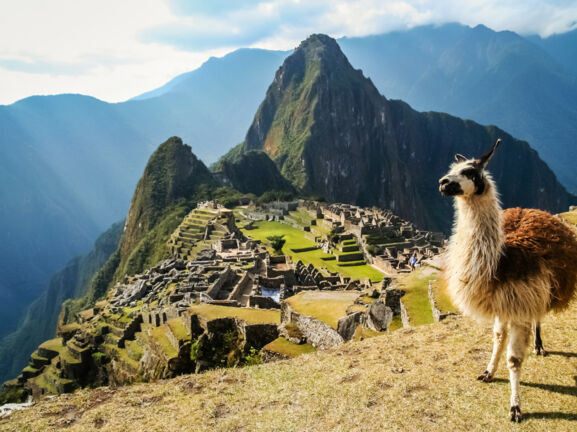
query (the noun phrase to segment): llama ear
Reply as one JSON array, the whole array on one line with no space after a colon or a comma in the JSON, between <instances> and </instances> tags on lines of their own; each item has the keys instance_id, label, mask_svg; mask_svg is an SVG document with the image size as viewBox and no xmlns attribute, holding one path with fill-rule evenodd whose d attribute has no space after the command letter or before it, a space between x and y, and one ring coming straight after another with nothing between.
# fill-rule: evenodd
<instances>
[{"instance_id":1,"label":"llama ear","mask_svg":"<svg viewBox=\"0 0 577 432\"><path fill-rule=\"evenodd\" d=\"M455 161L458 162L462 162L467 160L467 158L461 154L456 154L455 157Z\"/></svg>"},{"instance_id":2,"label":"llama ear","mask_svg":"<svg viewBox=\"0 0 577 432\"><path fill-rule=\"evenodd\" d=\"M501 142L501 139L499 138L490 150L484 155L480 158L479 157L478 162L482 167L484 169L492 157L494 153L494 152Z\"/></svg>"}]
</instances>

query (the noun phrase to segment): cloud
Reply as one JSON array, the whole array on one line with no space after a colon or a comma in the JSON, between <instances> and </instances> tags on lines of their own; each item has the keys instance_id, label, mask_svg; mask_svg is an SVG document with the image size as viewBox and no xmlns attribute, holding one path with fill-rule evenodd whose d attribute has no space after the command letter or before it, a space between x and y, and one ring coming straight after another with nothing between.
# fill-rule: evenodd
<instances>
[{"instance_id":1,"label":"cloud","mask_svg":"<svg viewBox=\"0 0 577 432\"><path fill-rule=\"evenodd\" d=\"M0 67L7 70L23 72L35 74L64 75L76 75L87 72L90 68L89 65L81 63L66 63L37 60L26 61L17 59L0 59Z\"/></svg>"},{"instance_id":2,"label":"cloud","mask_svg":"<svg viewBox=\"0 0 577 432\"><path fill-rule=\"evenodd\" d=\"M574 1L528 0L521 2L514 0L415 0L320 0L202 1L171 0L171 9L180 16L174 22L146 30L142 34L142 41L170 45L181 50L194 50L239 46L255 46L270 47L271 42L282 45L277 48L293 46L311 33L326 33L332 36L363 36L410 28L421 25L455 22L473 26L483 24L495 30L510 30L525 34L539 34L543 36L567 31L576 28L577 5Z\"/></svg>"},{"instance_id":3,"label":"cloud","mask_svg":"<svg viewBox=\"0 0 577 432\"><path fill-rule=\"evenodd\" d=\"M187 16L194 15L218 16L232 11L245 9L261 2L253 0L169 0L169 4L174 14Z\"/></svg>"},{"instance_id":4,"label":"cloud","mask_svg":"<svg viewBox=\"0 0 577 432\"><path fill-rule=\"evenodd\" d=\"M308 31L314 33L320 17L330 8L331 2L323 0L305 2L298 0L279 0L258 2L250 1L230 2L226 1L204 2L200 5L195 2L174 1L170 3L178 3L180 12L185 15L172 22L143 31L141 41L148 43L154 42L173 46L179 49L192 51L228 47L249 46L277 35L293 35L296 30L301 36Z\"/></svg>"},{"instance_id":5,"label":"cloud","mask_svg":"<svg viewBox=\"0 0 577 432\"><path fill-rule=\"evenodd\" d=\"M0 20L0 62L0 103L9 103L32 94L49 94L67 92L90 94L105 100L119 101L160 86L175 76L194 69L211 56L219 56L239 47L258 47L272 49L291 49L312 33L325 33L334 37L372 35L429 24L438 25L453 21L472 26L483 24L495 30L510 30L523 34L549 35L575 29L577 21L577 0L264 0L101 0L94 2L71 0L20 0L9 2L4 0Z\"/></svg>"}]
</instances>

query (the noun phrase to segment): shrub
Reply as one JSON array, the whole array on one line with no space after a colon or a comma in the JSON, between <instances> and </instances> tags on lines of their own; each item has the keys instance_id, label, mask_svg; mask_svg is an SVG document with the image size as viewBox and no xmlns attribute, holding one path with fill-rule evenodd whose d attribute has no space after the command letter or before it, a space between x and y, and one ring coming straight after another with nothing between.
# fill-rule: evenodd
<instances>
[{"instance_id":1,"label":"shrub","mask_svg":"<svg viewBox=\"0 0 577 432\"><path fill-rule=\"evenodd\" d=\"M262 363L261 356L260 358L259 352L260 351L253 347L251 347L248 354L245 355L243 359L243 363L246 365L256 365Z\"/></svg>"},{"instance_id":2,"label":"shrub","mask_svg":"<svg viewBox=\"0 0 577 432\"><path fill-rule=\"evenodd\" d=\"M379 250L379 249L377 246L373 245L368 245L366 248L367 251L370 255L375 256L378 254Z\"/></svg>"},{"instance_id":3,"label":"shrub","mask_svg":"<svg viewBox=\"0 0 577 432\"><path fill-rule=\"evenodd\" d=\"M270 242L273 249L276 253L281 253L283 247L286 242L285 238L284 240L284 235L276 235L272 236L268 236L267 238Z\"/></svg>"}]
</instances>

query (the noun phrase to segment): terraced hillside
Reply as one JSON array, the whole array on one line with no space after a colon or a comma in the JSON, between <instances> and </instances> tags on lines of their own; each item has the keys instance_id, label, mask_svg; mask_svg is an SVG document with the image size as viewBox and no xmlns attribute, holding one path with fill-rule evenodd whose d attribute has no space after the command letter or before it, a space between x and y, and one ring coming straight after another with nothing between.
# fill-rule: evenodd
<instances>
[{"instance_id":1,"label":"terraced hillside","mask_svg":"<svg viewBox=\"0 0 577 432\"><path fill-rule=\"evenodd\" d=\"M210 248L211 244L229 234L226 224L227 214L223 214L218 211L212 211L208 209L200 209L196 208L189 213L171 236L169 241L169 245L172 255L183 261L190 261L195 259L197 253L203 249Z\"/></svg>"},{"instance_id":2,"label":"terraced hillside","mask_svg":"<svg viewBox=\"0 0 577 432\"><path fill-rule=\"evenodd\" d=\"M491 329L461 317L453 317L438 323L399 331L343 346L333 350L306 354L292 360L235 369L209 371L200 375L187 375L168 380L122 387L86 390L41 401L29 409L13 413L10 417L0 420L0 431L36 431L65 429L72 432L94 431L202 431L263 430L286 431L302 430L321 431L493 431L573 431L577 417L577 391L575 385L575 365L577 332L573 324L577 318L577 302L568 311L545 319L546 342L550 355L546 357L530 355L523 367L521 386L525 418L521 426L508 421L509 382L507 369L502 367L493 383L481 383L474 378L485 368L491 349Z\"/></svg>"}]
</instances>

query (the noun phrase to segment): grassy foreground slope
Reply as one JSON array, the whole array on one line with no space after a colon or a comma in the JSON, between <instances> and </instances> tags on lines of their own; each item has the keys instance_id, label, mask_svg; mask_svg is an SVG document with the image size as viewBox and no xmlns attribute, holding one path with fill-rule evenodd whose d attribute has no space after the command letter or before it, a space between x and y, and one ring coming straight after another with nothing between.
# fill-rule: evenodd
<instances>
[{"instance_id":1,"label":"grassy foreground slope","mask_svg":"<svg viewBox=\"0 0 577 432\"><path fill-rule=\"evenodd\" d=\"M485 368L491 349L491 329L461 317L452 317L440 323L397 331L383 336L345 345L335 350L304 355L292 360L237 369L215 370L199 375L190 375L149 384L139 384L127 387L87 390L42 401L28 410L13 413L9 418L0 420L0 431L35 431L56 430L65 427L67 431L200 431L206 430L217 431L380 431L384 430L415 431L441 430L460 431L529 431L573 431L577 423L577 330L574 324L577 319L577 302L568 311L560 315L548 317L544 324L544 340L550 355L545 358L528 354L522 377L521 393L526 420L521 426L508 422L509 383L507 370L502 367L496 375L496 382L487 385L474 379Z\"/></svg>"}]
</instances>

